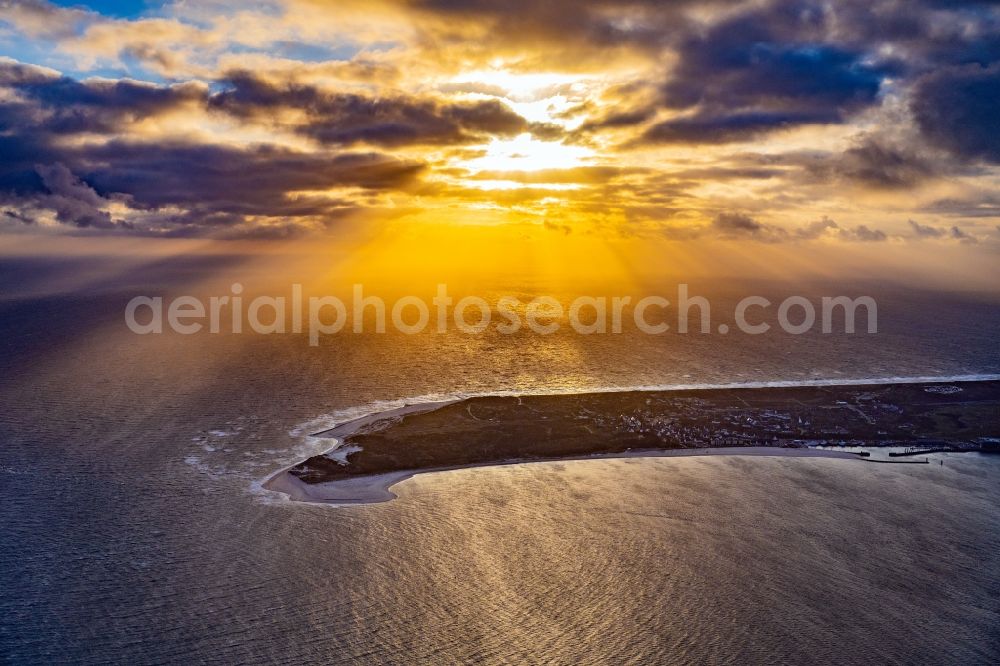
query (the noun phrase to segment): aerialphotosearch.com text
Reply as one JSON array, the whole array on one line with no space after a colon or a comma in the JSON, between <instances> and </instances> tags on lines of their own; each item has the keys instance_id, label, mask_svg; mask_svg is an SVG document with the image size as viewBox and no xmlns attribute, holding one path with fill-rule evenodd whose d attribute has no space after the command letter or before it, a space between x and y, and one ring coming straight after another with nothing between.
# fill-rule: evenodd
<instances>
[{"instance_id":1,"label":"aerialphotosearch.com text","mask_svg":"<svg viewBox=\"0 0 1000 666\"><path fill-rule=\"evenodd\" d=\"M626 296L579 296L569 301L541 294L529 300L508 295L491 300L477 296L452 297L446 284L437 285L436 294L430 299L409 295L389 300L367 292L361 284L353 285L349 299L330 295L305 297L301 284L291 285L288 295L244 297L241 283L233 283L228 294L205 297L183 295L167 299L161 296L138 296L127 302L125 320L129 330L139 335L158 334L168 330L180 334L212 333L307 334L310 345L317 346L323 336L342 334L384 333L390 328L410 336L430 331L444 333L454 330L471 336L492 330L507 335L525 331L545 336L567 329L581 335L620 334L628 327L649 335L672 333L727 334L735 330L751 336L775 331L797 336L811 331L854 333L859 328L870 334L877 333L877 304L872 297L825 296L819 297L790 296L776 303L762 296L745 296L732 307L727 323L713 324L713 309L709 298L692 294L685 283L678 284L672 299L662 295Z\"/></svg>"}]
</instances>

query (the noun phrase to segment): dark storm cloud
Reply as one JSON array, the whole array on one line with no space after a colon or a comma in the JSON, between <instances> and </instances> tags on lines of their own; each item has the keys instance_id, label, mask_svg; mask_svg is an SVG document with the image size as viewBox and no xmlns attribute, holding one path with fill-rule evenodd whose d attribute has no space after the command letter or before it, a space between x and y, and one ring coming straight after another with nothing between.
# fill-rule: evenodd
<instances>
[{"instance_id":1,"label":"dark storm cloud","mask_svg":"<svg viewBox=\"0 0 1000 666\"><path fill-rule=\"evenodd\" d=\"M49 145L43 135L0 135L0 195L19 195L42 191L44 187L42 180L34 168L37 163L53 163L63 156L62 151Z\"/></svg>"},{"instance_id":2,"label":"dark storm cloud","mask_svg":"<svg viewBox=\"0 0 1000 666\"><path fill-rule=\"evenodd\" d=\"M670 42L671 28L675 29L685 21L682 12L692 6L710 7L739 4L732 0L719 1L675 0L666 3L661 0L551 0L544 2L533 0L516 0L500 3L489 0L410 0L406 4L425 15L444 19L448 22L432 31L426 38L442 43L461 38L461 32L450 30L465 22L489 26L486 37L492 44L500 43L499 47L544 39L555 49L578 51L578 57L591 57L595 49L624 46L640 48L654 48Z\"/></svg>"},{"instance_id":3,"label":"dark storm cloud","mask_svg":"<svg viewBox=\"0 0 1000 666\"><path fill-rule=\"evenodd\" d=\"M863 54L850 52L829 46L813 44L790 44L759 42L738 29L732 34L711 34L682 47L679 65L664 88L664 103L669 107L681 109L700 106L710 109L756 109L816 116L821 119L842 117L846 113L871 104L876 100L881 80L879 71L861 62Z\"/></svg>"},{"instance_id":4,"label":"dark storm cloud","mask_svg":"<svg viewBox=\"0 0 1000 666\"><path fill-rule=\"evenodd\" d=\"M463 40L462 25L489 26L482 36L491 48L544 40L552 55L570 54L583 59L611 48L628 48L655 54L665 47L678 49L682 58L714 51L723 65L733 55L740 57L740 42L770 46L828 45L857 53L876 53L879 45L893 44L893 55L882 60L882 65L898 70L975 62L984 64L1000 60L1000 33L996 30L999 18L991 11L999 3L988 0L841 0L826 2L819 0L723 0L713 1L697 0L548 0L516 0L500 3L489 0L399 0L419 14L445 20L439 25L425 26L425 40L442 45Z\"/></svg>"},{"instance_id":5,"label":"dark storm cloud","mask_svg":"<svg viewBox=\"0 0 1000 666\"><path fill-rule=\"evenodd\" d=\"M765 132L806 124L837 121L838 117L828 112L810 113L778 112L752 112L750 113L722 113L715 115L708 113L699 113L693 116L669 120L653 125L643 132L638 144L649 142L661 143L713 144L747 140Z\"/></svg>"},{"instance_id":6,"label":"dark storm cloud","mask_svg":"<svg viewBox=\"0 0 1000 666\"><path fill-rule=\"evenodd\" d=\"M36 169L48 193L39 200L46 206L55 211L57 221L82 228L110 229L116 226L109 213L101 209L108 202L99 195L88 185L74 175L65 165L57 163L50 165L38 165Z\"/></svg>"},{"instance_id":7,"label":"dark storm cloud","mask_svg":"<svg viewBox=\"0 0 1000 666\"><path fill-rule=\"evenodd\" d=\"M16 162L9 158L0 164L0 203L9 206L16 206L20 210L6 210L4 216L28 224L36 223L39 211L49 211L57 222L76 228L101 229L130 229L132 224L123 220L115 220L105 208L113 204L114 200L103 197L62 162L29 164L33 156L23 152L18 156L24 161ZM4 147L0 140L0 150Z\"/></svg>"},{"instance_id":8,"label":"dark storm cloud","mask_svg":"<svg viewBox=\"0 0 1000 666\"><path fill-rule=\"evenodd\" d=\"M273 85L245 73L232 75L222 82L228 89L211 95L204 84L155 85L125 80L113 81L94 79L81 82L40 68L9 61L0 61L0 86L14 93L14 99L0 103L0 128L37 134L119 133L123 124L162 114L187 104L209 108L246 120L260 120L282 111L304 111L310 118L297 130L327 143L347 144L362 141L382 145L466 143L492 135L509 136L529 129L529 123L498 100L454 102L408 96L370 97L351 93L328 91L309 85Z\"/></svg>"},{"instance_id":9,"label":"dark storm cloud","mask_svg":"<svg viewBox=\"0 0 1000 666\"><path fill-rule=\"evenodd\" d=\"M69 134L87 132L106 133L121 130L124 123L137 121L175 109L186 103L203 101L207 86L195 83L161 86L126 80L115 81L94 79L83 82L64 76L56 75L41 68L0 60L0 88L5 88L15 95L14 101L0 102L0 127L8 131L15 128L25 129L33 133L47 132L58 134Z\"/></svg>"},{"instance_id":10,"label":"dark storm cloud","mask_svg":"<svg viewBox=\"0 0 1000 666\"><path fill-rule=\"evenodd\" d=\"M217 145L196 145L184 144L155 146L115 142L88 152L86 158L97 165L88 170L88 179L98 192L127 192L133 205L152 208L174 205L221 213L244 215L300 216L322 213L325 205L308 198L288 198L288 193L299 191L320 191L350 186L373 190L398 189L407 186L424 169L422 164L373 153L353 153L333 155L322 153L306 153L268 146L240 148Z\"/></svg>"},{"instance_id":11,"label":"dark storm cloud","mask_svg":"<svg viewBox=\"0 0 1000 666\"><path fill-rule=\"evenodd\" d=\"M748 139L763 132L797 125L844 122L850 114L876 103L885 71L871 62L863 52L824 42L827 15L814 5L793 3L753 9L721 22L701 34L692 34L681 42L677 50L678 59L662 88L662 106L686 114L651 126L642 137L648 141L678 143L718 143Z\"/></svg>"},{"instance_id":12,"label":"dark storm cloud","mask_svg":"<svg viewBox=\"0 0 1000 666\"><path fill-rule=\"evenodd\" d=\"M911 108L919 128L928 141L962 158L978 159L995 164L1000 163L1000 132L997 127L1000 116L1000 63L985 67L971 65L944 69L923 78L916 85L911 103Z\"/></svg>"},{"instance_id":13,"label":"dark storm cloud","mask_svg":"<svg viewBox=\"0 0 1000 666\"><path fill-rule=\"evenodd\" d=\"M245 225L248 221L265 219L287 224L318 219L327 224L358 208L352 199L294 193L350 187L373 191L406 188L424 168L421 164L372 153L358 153L335 155L305 153L265 146L249 148L191 144L161 145L114 142L70 156L76 161L74 173L60 165L55 173L62 180L53 182L49 167L40 166L46 191L26 198L35 205L56 211L60 220L81 227L109 227L110 217L100 218L97 207L113 200L126 202L145 223L143 228L170 235L192 235ZM76 184L72 191L79 195L69 203L80 208L66 208L68 203L51 199L55 195L69 196L64 184ZM275 225L260 232L269 236L289 236L288 230Z\"/></svg>"},{"instance_id":14,"label":"dark storm cloud","mask_svg":"<svg viewBox=\"0 0 1000 666\"><path fill-rule=\"evenodd\" d=\"M717 144L756 139L769 132L798 126L847 123L861 111L880 105L887 80L906 96L914 82L918 83L912 110L933 145L948 148L960 156L998 160L997 133L981 141L988 119L997 115L997 73L995 63L1000 63L1000 14L984 2L897 2L893 0L842 0L832 3L804 0L791 2L729 3L720 20L700 22L674 20L662 43L670 63L659 86L659 103L650 107L647 100L625 101L612 110L579 108L586 117L577 135L644 125L625 145L635 147L650 143ZM911 186L931 175L925 162L884 146L871 145L852 150L843 161L844 176L887 189Z\"/></svg>"},{"instance_id":15,"label":"dark storm cloud","mask_svg":"<svg viewBox=\"0 0 1000 666\"><path fill-rule=\"evenodd\" d=\"M58 221L73 227L97 229L130 228L130 223L112 218L106 208L115 203L125 204L160 230L180 226L207 229L244 224L250 217L284 220L335 219L358 206L351 199L294 193L307 191L322 192L346 187L372 192L404 189L411 185L423 170L423 164L374 153L315 154L268 147L245 148L191 144L172 145L114 142L100 147L47 151L60 161L33 164L38 154L22 154L19 162L6 159L0 166L0 200L5 206L52 211Z\"/></svg>"},{"instance_id":16,"label":"dark storm cloud","mask_svg":"<svg viewBox=\"0 0 1000 666\"><path fill-rule=\"evenodd\" d=\"M371 191L407 189L425 168L422 163L371 152L329 153L325 151L301 152L270 146L240 147L209 143L145 141L138 137L126 138L128 123L171 111L184 103L208 105L207 86L200 84L157 86L128 81L74 80L44 69L0 60L0 88L9 91L0 111L0 203L19 210L17 219L35 219L38 212L48 211L56 221L75 228L102 229L130 228L131 222L113 218L109 210L115 204L125 205L160 228L237 226L252 218L297 220L323 217L329 219L357 207L352 201L326 196L294 194L350 188ZM488 109L471 107L451 110L456 133L467 127L497 129L504 119L490 116ZM106 141L86 143L64 140L82 134L105 136ZM427 125L435 122L430 112L418 118ZM450 128L438 124L439 135ZM267 229L272 236L280 226Z\"/></svg>"},{"instance_id":17,"label":"dark storm cloud","mask_svg":"<svg viewBox=\"0 0 1000 666\"><path fill-rule=\"evenodd\" d=\"M526 131L529 126L527 121L498 100L463 102L450 102L405 96L374 97L345 92L323 90L315 86L294 84L276 85L257 78L248 73L230 74L225 82L229 89L212 96L210 103L211 108L244 118L257 118L277 112L295 110L306 113L308 120L298 127L298 131L323 143L341 145L361 142L388 147L428 144L445 145L481 141L490 135L511 136Z\"/></svg>"},{"instance_id":18,"label":"dark storm cloud","mask_svg":"<svg viewBox=\"0 0 1000 666\"><path fill-rule=\"evenodd\" d=\"M872 49L884 45L891 45L894 61L899 67L899 71L911 76L929 72L944 66L971 64L986 66L1000 60L1000 15L996 13L997 2L967 2L947 0L928 0L909 2L893 0L842 0L833 6L840 28L837 34L838 38L857 47Z\"/></svg>"},{"instance_id":19,"label":"dark storm cloud","mask_svg":"<svg viewBox=\"0 0 1000 666\"><path fill-rule=\"evenodd\" d=\"M206 85L195 83L161 86L129 81L90 80L83 82L17 63L0 62L0 85L16 93L18 100L0 104L0 127L7 129L20 126L34 133L74 134L83 132L112 133L122 130L122 124L162 114L189 103L220 111L245 120L263 120L291 110L305 113L308 117L296 130L325 144L349 144L361 142L390 147L424 144L458 144L484 140L491 135L510 136L529 130L529 123L500 101L451 102L408 96L371 97L347 92L329 91L307 85L274 85L244 73L232 75L222 82L229 88L210 96Z\"/></svg>"}]
</instances>

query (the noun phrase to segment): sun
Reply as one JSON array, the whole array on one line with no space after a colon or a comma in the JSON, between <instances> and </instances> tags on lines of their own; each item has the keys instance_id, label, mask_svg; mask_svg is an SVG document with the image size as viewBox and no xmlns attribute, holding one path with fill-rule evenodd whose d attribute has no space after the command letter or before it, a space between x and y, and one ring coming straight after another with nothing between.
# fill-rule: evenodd
<instances>
[{"instance_id":1,"label":"sun","mask_svg":"<svg viewBox=\"0 0 1000 666\"><path fill-rule=\"evenodd\" d=\"M588 147L566 144L560 141L543 141L526 132L512 138L494 138L487 144L480 146L477 156L457 162L453 165L467 170L472 178L465 184L480 189L515 189L526 186L553 189L575 189L580 185L564 182L545 184L533 178L529 185L517 177L505 178L503 174L549 171L569 170L586 165L596 154ZM550 73L517 73L504 70L500 62L494 68L467 73L449 82L453 85L479 86L479 90L467 92L470 96L499 99L529 121L568 129L571 124L562 114L573 105L570 97L587 87L585 79L577 75Z\"/></svg>"},{"instance_id":2,"label":"sun","mask_svg":"<svg viewBox=\"0 0 1000 666\"><path fill-rule=\"evenodd\" d=\"M474 173L491 172L531 171L563 169L570 169L584 165L589 157L593 157L593 151L583 146L572 146L557 142L541 141L525 133L511 139L495 139L485 147L485 154L465 161L458 165Z\"/></svg>"},{"instance_id":3,"label":"sun","mask_svg":"<svg viewBox=\"0 0 1000 666\"><path fill-rule=\"evenodd\" d=\"M498 67L485 70L470 71L450 80L452 84L482 84L499 91L498 96L516 102L527 102L553 98L557 94L552 92L562 86L580 86L586 78L578 75L551 72L527 73L510 71Z\"/></svg>"}]
</instances>

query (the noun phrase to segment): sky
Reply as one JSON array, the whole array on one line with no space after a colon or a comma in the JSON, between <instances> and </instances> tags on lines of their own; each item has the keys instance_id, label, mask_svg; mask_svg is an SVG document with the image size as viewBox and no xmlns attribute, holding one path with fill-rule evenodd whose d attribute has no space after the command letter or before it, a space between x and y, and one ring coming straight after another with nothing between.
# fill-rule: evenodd
<instances>
[{"instance_id":1,"label":"sky","mask_svg":"<svg viewBox=\"0 0 1000 666\"><path fill-rule=\"evenodd\" d=\"M483 0L273 0L252 3L0 1L0 236L139 237L281 240L395 229L406 239L430 224L438 243L459 227L495 227L559 242L731 242L751 253L765 247L852 247L859 252L970 253L992 259L1000 245L1000 5L990 1L872 0L707 2L574 0L490 2Z\"/></svg>"}]
</instances>

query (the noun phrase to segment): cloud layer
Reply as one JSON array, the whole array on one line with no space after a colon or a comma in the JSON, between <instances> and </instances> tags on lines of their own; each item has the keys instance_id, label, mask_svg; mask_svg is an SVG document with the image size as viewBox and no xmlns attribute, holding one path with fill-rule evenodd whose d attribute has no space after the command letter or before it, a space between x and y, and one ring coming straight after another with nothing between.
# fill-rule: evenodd
<instances>
[{"instance_id":1,"label":"cloud layer","mask_svg":"<svg viewBox=\"0 0 1000 666\"><path fill-rule=\"evenodd\" d=\"M223 3L155 3L128 19L36 0L0 2L0 231L279 237L334 227L342 220L435 216L535 224L558 232L709 237L766 242L996 242L1000 209L994 193L1000 177L1000 12L995 3L876 0L728 2L578 1L494 3L475 0L388 0L379 3L282 0L235 9Z\"/></svg>"}]
</instances>

